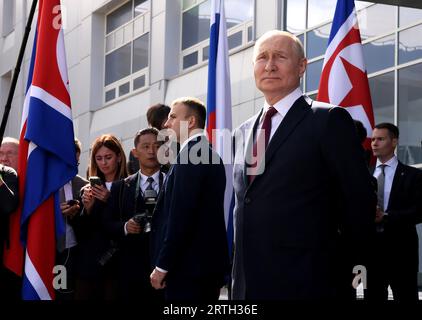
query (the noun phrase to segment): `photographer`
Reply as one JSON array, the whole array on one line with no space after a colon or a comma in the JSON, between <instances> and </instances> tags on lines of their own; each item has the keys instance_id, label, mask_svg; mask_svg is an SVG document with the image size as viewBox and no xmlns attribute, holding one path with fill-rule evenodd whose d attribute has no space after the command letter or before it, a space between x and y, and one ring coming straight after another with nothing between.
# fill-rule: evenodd
<instances>
[{"instance_id":1,"label":"photographer","mask_svg":"<svg viewBox=\"0 0 422 320\"><path fill-rule=\"evenodd\" d=\"M99 260L109 247L110 241L104 233L102 222L104 213L110 194L110 190L113 182L123 179L127 177L126 158L121 144L116 136L109 134L104 134L94 140L91 149L89 168L89 178L90 184L81 189L83 209L82 213L74 218L74 229L78 240L77 253L77 262L75 268L76 277L75 292L75 298L78 300L111 300L115 298L115 267L111 262L105 266L100 265Z\"/></svg>"},{"instance_id":2,"label":"photographer","mask_svg":"<svg viewBox=\"0 0 422 320\"><path fill-rule=\"evenodd\" d=\"M65 232L61 237L57 239L56 248L57 248L56 257L56 265L62 265L66 267L67 275L67 279L66 288L56 290L56 300L74 300L75 276L75 258L78 243L73 226L74 226L75 217L79 216L82 209L82 205L80 197L80 190L89 183L87 180L77 174L75 177L60 189L59 194L60 207L65 223ZM76 157L79 165L79 161L81 152L81 144L79 140L75 138L74 142L75 144Z\"/></svg>"},{"instance_id":3,"label":"photographer","mask_svg":"<svg viewBox=\"0 0 422 320\"><path fill-rule=\"evenodd\" d=\"M117 266L118 298L126 301L137 299L149 300L156 299L157 295L149 284L150 265L149 256L149 220L155 205L160 188L164 180L164 173L160 172L160 165L157 159L157 150L161 144L157 141L158 131L153 128L148 128L139 131L135 136L133 153L138 160L140 168L138 172L121 181L113 183L107 208L104 213L104 226L109 235L117 243L102 257L102 263L108 263L107 260L114 260Z\"/></svg>"}]
</instances>

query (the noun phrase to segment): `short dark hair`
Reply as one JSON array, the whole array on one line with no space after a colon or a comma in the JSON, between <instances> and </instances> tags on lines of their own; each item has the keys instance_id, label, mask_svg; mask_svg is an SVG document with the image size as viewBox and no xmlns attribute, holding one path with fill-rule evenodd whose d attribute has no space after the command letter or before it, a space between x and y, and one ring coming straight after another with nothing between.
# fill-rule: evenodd
<instances>
[{"instance_id":1,"label":"short dark hair","mask_svg":"<svg viewBox=\"0 0 422 320\"><path fill-rule=\"evenodd\" d=\"M162 126L163 122L168 118L168 114L170 113L170 107L166 105L162 104L155 104L149 108L146 115L147 117L147 121L149 125L159 130L163 129Z\"/></svg>"},{"instance_id":2,"label":"short dark hair","mask_svg":"<svg viewBox=\"0 0 422 320\"><path fill-rule=\"evenodd\" d=\"M198 128L203 129L205 128L206 116L206 108L203 102L200 100L196 98L192 97L185 97L174 100L171 105L179 104L183 104L187 106L189 110L193 115L196 119Z\"/></svg>"},{"instance_id":3,"label":"short dark hair","mask_svg":"<svg viewBox=\"0 0 422 320\"><path fill-rule=\"evenodd\" d=\"M81 153L81 143L76 137L74 140L76 153L82 154Z\"/></svg>"},{"instance_id":4,"label":"short dark hair","mask_svg":"<svg viewBox=\"0 0 422 320\"><path fill-rule=\"evenodd\" d=\"M157 129L152 127L153 128L146 128L139 130L136 134L134 138L134 145L135 149L136 147L139 142L140 137L147 134L152 134L156 136L158 136L159 132Z\"/></svg>"},{"instance_id":5,"label":"short dark hair","mask_svg":"<svg viewBox=\"0 0 422 320\"><path fill-rule=\"evenodd\" d=\"M399 130L397 126L391 123L383 122L385 123L380 123L375 126L374 128L379 129L387 129L392 140L393 139L398 139L399 137Z\"/></svg>"}]
</instances>

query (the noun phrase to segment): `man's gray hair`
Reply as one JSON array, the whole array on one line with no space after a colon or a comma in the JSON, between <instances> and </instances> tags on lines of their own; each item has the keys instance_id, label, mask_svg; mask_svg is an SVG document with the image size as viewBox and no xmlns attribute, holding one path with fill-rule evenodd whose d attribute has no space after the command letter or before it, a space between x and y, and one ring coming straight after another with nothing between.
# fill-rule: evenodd
<instances>
[{"instance_id":1,"label":"man's gray hair","mask_svg":"<svg viewBox=\"0 0 422 320\"><path fill-rule=\"evenodd\" d=\"M2 145L5 144L14 144L18 146L19 144L19 140L15 139L17 138L9 137L4 137L1 143Z\"/></svg>"},{"instance_id":2,"label":"man's gray hair","mask_svg":"<svg viewBox=\"0 0 422 320\"><path fill-rule=\"evenodd\" d=\"M259 47L263 41L274 36L286 36L292 39L294 43L295 49L299 59L305 58L305 57L303 45L298 37L291 33L286 31L276 30L272 30L265 32L256 42L254 47L253 56L253 61L254 63L257 55L258 55L258 51Z\"/></svg>"}]
</instances>

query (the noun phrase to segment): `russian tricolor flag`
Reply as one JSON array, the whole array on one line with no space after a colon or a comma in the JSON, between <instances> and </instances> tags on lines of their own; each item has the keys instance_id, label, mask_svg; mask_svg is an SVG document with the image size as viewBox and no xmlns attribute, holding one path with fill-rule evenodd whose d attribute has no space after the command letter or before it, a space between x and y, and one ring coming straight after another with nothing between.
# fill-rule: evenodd
<instances>
[{"instance_id":1,"label":"russian tricolor flag","mask_svg":"<svg viewBox=\"0 0 422 320\"><path fill-rule=\"evenodd\" d=\"M67 72L63 33L61 26L60 0L40 0L39 5L37 26L22 117L19 153L19 165L18 169L21 200L20 209L11 221L11 249L5 257L5 264L18 274L23 272L22 298L26 300L50 300L55 298L53 283L56 248L56 238L66 231L59 204L58 190L77 174L77 163L75 151L73 126ZM18 242L19 231L24 250L24 262L19 256L23 253Z\"/></svg>"},{"instance_id":2,"label":"russian tricolor flag","mask_svg":"<svg viewBox=\"0 0 422 320\"><path fill-rule=\"evenodd\" d=\"M208 136L213 146L225 163L226 173L225 208L225 213L227 233L229 246L230 255L232 251L233 227L233 169L231 163L232 151L231 144L232 117L230 76L227 34L223 0L211 0L210 44L209 49L208 81L207 104L207 130Z\"/></svg>"}]
</instances>

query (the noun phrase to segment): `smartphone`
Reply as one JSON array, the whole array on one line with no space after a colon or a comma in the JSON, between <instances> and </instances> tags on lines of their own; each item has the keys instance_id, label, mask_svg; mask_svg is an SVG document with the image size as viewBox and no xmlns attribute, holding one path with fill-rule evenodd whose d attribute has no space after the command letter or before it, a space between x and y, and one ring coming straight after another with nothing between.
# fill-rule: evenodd
<instances>
[{"instance_id":1,"label":"smartphone","mask_svg":"<svg viewBox=\"0 0 422 320\"><path fill-rule=\"evenodd\" d=\"M98 185L102 185L102 182L100 178L96 176L91 176L93 177L89 177L89 181L91 186Z\"/></svg>"},{"instance_id":2,"label":"smartphone","mask_svg":"<svg viewBox=\"0 0 422 320\"><path fill-rule=\"evenodd\" d=\"M66 203L71 206L76 205L80 202L79 201L72 199L73 200L68 200Z\"/></svg>"}]
</instances>

